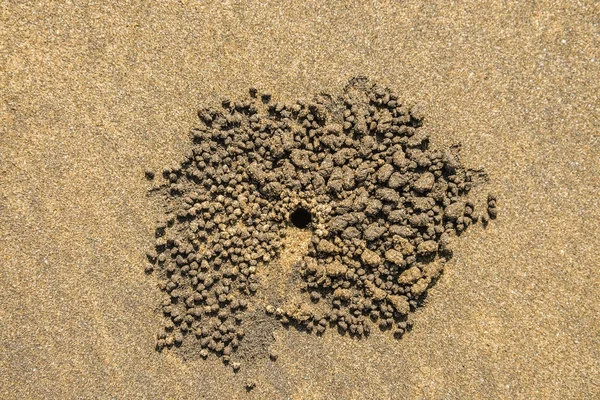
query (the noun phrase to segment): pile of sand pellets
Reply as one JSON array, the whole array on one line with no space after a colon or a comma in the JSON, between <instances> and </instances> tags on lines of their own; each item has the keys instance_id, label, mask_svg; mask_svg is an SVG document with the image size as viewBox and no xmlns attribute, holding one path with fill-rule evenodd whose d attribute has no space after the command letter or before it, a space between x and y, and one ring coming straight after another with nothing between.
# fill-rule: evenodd
<instances>
[{"instance_id":1,"label":"pile of sand pellets","mask_svg":"<svg viewBox=\"0 0 600 400\"><path fill-rule=\"evenodd\" d=\"M165 297L160 309L166 320L157 335L157 350L186 345L204 358L213 352L238 371L241 363L232 359L254 325L249 320L268 320L321 336L328 328L358 338L366 338L374 328L389 332L398 339L413 325L411 316L441 273L445 262L451 257L448 241L478 221L496 217L496 197L491 194L481 219L466 196L475 183L486 180L482 172L463 168L453 147L446 151L429 149L429 138L422 126L423 115L400 102L397 93L358 77L349 82L341 96L318 95L311 101L298 101L292 104L273 103L270 95L250 88L248 97L240 101L223 100L222 107L199 110L200 125L191 131L192 149L178 165L162 170L163 177L150 192L166 207L166 219L157 225L155 248L148 253L147 273L157 273ZM260 277L277 267L285 247L299 245L285 238L301 230L308 241L280 284L285 287L285 296L269 296L276 290ZM148 170L147 177L154 180L154 174ZM269 343L255 338L254 343Z\"/></svg>"}]
</instances>

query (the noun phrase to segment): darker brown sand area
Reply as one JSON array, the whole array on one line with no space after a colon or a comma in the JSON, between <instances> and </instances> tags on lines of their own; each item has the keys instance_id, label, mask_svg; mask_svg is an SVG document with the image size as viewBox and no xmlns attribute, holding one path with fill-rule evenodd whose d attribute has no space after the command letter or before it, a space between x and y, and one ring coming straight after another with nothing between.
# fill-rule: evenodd
<instances>
[{"instance_id":1,"label":"darker brown sand area","mask_svg":"<svg viewBox=\"0 0 600 400\"><path fill-rule=\"evenodd\" d=\"M62 5L44 1L33 5L10 1L0 4L0 283L0 398L597 398L600 391L600 264L597 244L600 240L600 96L600 6L592 2L482 3L452 7L444 2L335 2L325 7L318 2L165 2L151 6L138 1L127 5ZM187 133L196 123L195 110L223 96L238 97L252 85L271 92L276 100L289 101L323 91L335 92L355 75L365 75L426 107L426 121L434 148L462 143L462 159L467 166L485 168L491 182L473 197L482 199L489 187L499 194L499 217L485 229L475 225L455 243L453 258L415 317L414 329L399 341L375 332L368 340L354 340L329 332L321 338L282 328L276 332L277 363L267 361L235 374L216 359L183 361L176 353L154 351L155 332L161 318L155 311L161 295L155 278L144 275L144 257L162 210L148 196L144 168L157 170L178 160L189 143ZM243 384L251 377L257 387L247 394Z\"/></svg>"}]
</instances>

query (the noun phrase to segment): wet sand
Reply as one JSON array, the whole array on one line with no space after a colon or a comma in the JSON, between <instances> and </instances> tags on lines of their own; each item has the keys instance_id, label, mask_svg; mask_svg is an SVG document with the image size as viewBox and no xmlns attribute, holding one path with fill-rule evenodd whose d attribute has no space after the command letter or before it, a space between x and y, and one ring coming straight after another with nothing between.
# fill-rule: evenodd
<instances>
[{"instance_id":1,"label":"wet sand","mask_svg":"<svg viewBox=\"0 0 600 400\"><path fill-rule=\"evenodd\" d=\"M454 7L442 2L335 2L325 7L317 2L195 2L186 0L150 6L140 1L118 6L3 3L0 7L0 265L0 397L5 398L555 398L596 398L600 390L600 263L597 250L600 239L600 95L600 6L590 1L575 6L570 2L505 3L492 1ZM433 148L462 143L462 159L467 166L485 168L490 178L489 186L499 195L499 217L486 228L474 226L455 243L454 257L416 316L414 329L399 342L381 333L359 342L331 332L320 338L281 328L275 336L279 359L236 374L216 359L184 361L174 353L154 351L160 293L156 279L144 275L144 253L152 242L153 228L162 211L147 195L146 168L158 170L179 160L188 143L187 133L196 123L196 109L223 96L240 97L251 85L272 92L275 100L290 100L322 91L335 92L355 75L364 75L398 91L405 99L424 105ZM257 387L247 394L243 382L256 379Z\"/></svg>"}]
</instances>

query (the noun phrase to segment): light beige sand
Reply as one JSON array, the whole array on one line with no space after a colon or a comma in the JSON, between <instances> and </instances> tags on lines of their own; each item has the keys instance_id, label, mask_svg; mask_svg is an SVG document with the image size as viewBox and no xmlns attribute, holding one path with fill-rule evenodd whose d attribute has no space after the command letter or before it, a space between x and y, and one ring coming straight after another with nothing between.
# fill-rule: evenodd
<instances>
[{"instance_id":1,"label":"light beige sand","mask_svg":"<svg viewBox=\"0 0 600 400\"><path fill-rule=\"evenodd\" d=\"M541 398L600 398L600 97L600 7L595 1L481 2L453 6L444 1L337 1L254 2L182 0L156 3L133 1L119 6L75 3L3 1L0 5L0 337L0 398L294 398ZM160 295L155 278L143 274L144 256L159 209L147 196L143 170L173 164L187 145L187 132L195 123L195 109L222 95L240 96L251 85L273 92L276 99L288 100L322 91L337 91L353 75L366 75L403 93L406 99L423 103L435 146L463 143L463 159L469 167L485 167L499 196L500 215L487 229L473 228L458 241L454 258L417 316L414 330L399 342L378 333L365 341L351 340L332 333L320 339L290 330L277 331L278 360L235 375L215 359L185 363L174 354L154 352L154 334L161 318L154 312ZM248 395L242 385L250 376L257 380L257 388Z\"/></svg>"}]
</instances>

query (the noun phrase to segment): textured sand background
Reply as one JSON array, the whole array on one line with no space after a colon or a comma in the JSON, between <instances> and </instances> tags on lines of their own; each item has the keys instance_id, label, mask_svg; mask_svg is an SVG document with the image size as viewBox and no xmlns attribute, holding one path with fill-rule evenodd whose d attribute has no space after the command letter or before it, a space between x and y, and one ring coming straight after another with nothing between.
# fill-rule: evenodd
<instances>
[{"instance_id":1,"label":"textured sand background","mask_svg":"<svg viewBox=\"0 0 600 400\"><path fill-rule=\"evenodd\" d=\"M127 2L117 6L97 2L1 1L0 8L0 398L522 398L600 398L600 97L600 6L595 1L482 2L452 5L444 1L337 1L325 6L318 1L268 2L203 1ZM415 329L399 342L380 334L362 342L327 333L323 339L283 329L276 334L279 359L235 375L215 359L183 363L176 355L154 352L154 334L161 318L154 311L160 297L155 278L143 274L144 256L161 209L147 197L143 168L158 169L177 161L187 144L187 131L196 124L195 108L223 95L240 96L251 85L273 92L275 99L290 100L322 91L338 91L353 75L364 75L396 89L408 99L424 104L434 147L462 142L465 165L487 169L491 187L499 194L500 217L487 228L473 227L457 242L454 258L416 317ZM242 384L251 376L257 380L257 388L247 395Z\"/></svg>"}]
</instances>

